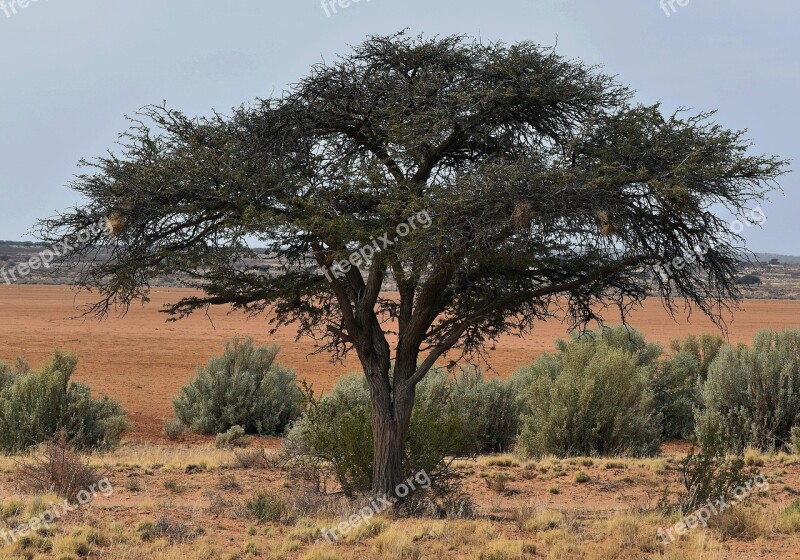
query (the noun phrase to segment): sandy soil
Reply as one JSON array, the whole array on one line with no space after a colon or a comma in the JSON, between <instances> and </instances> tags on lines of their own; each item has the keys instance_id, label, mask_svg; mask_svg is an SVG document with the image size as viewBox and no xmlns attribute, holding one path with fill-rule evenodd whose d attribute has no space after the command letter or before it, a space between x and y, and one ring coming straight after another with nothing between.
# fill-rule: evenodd
<instances>
[{"instance_id":1,"label":"sandy soil","mask_svg":"<svg viewBox=\"0 0 800 560\"><path fill-rule=\"evenodd\" d=\"M151 302L146 306L133 308L125 318L112 317L102 322L71 318L77 316L76 305L84 299L67 286L1 286L0 291L0 360L10 360L21 355L38 367L54 348L76 352L80 358L76 380L88 383L94 390L118 399L128 411L135 428L127 437L152 441L161 439L163 420L171 415L171 399L194 373L196 367L221 350L224 341L236 336L251 336L259 342L277 342L281 347L280 361L295 370L319 391L328 390L339 376L360 369L354 356L344 364L331 364L325 355L309 355L314 349L308 340L295 341L295 330L286 327L270 338L266 318L249 319L242 314L228 314L226 309L214 309L207 317L200 314L176 323L167 323L165 315L159 312L163 304L177 300L188 291L168 288L154 290ZM749 341L754 333L765 328L800 327L800 301L748 300L730 322L729 339L734 342ZM553 347L554 340L566 334L566 325L550 321L536 328L535 332L525 338L503 337L489 357L492 366L500 376L507 376L517 367ZM690 333L714 332L715 328L706 318L696 314L690 320L672 321L656 299L633 314L631 323L646 334L649 340L667 344L669 340ZM612 311L606 320L618 323Z\"/></svg>"}]
</instances>

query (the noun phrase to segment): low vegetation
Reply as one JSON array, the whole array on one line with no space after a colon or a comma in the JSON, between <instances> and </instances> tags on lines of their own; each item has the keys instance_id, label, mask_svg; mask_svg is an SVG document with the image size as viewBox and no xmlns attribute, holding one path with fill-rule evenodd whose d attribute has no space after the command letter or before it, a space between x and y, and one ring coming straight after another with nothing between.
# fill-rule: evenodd
<instances>
[{"instance_id":1,"label":"low vegetation","mask_svg":"<svg viewBox=\"0 0 800 560\"><path fill-rule=\"evenodd\" d=\"M118 444L122 433L127 427L125 411L117 402L105 396L97 400L93 400L88 386L70 381L77 364L77 358L73 355L56 351L41 369L35 370L22 360L18 360L14 366L0 364L0 451L7 453L20 452L46 441L62 431L72 446L83 449L108 449Z\"/></svg>"},{"instance_id":2,"label":"low vegetation","mask_svg":"<svg viewBox=\"0 0 800 560\"><path fill-rule=\"evenodd\" d=\"M644 344L643 338L634 331L629 332L623 327L590 333L558 343L558 354L541 357L530 367L516 372L517 382L524 392L527 410L518 444L519 451L527 457L583 455L651 455L657 451L659 442L659 429L649 388L649 376L654 358L660 353L660 348Z\"/></svg>"},{"instance_id":3,"label":"low vegetation","mask_svg":"<svg viewBox=\"0 0 800 560\"><path fill-rule=\"evenodd\" d=\"M749 447L765 450L782 450L792 446L792 430L800 418L800 329L777 332L767 330L756 334L750 347L743 345L722 347L708 369L708 378L703 387L704 410L697 415L697 437L701 443L717 432L722 433L728 449L740 453Z\"/></svg>"},{"instance_id":4,"label":"low vegetation","mask_svg":"<svg viewBox=\"0 0 800 560\"><path fill-rule=\"evenodd\" d=\"M275 362L279 350L277 346L256 346L251 338L243 341L236 339L226 345L222 356L213 357L204 367L199 369L195 378L183 388L173 402L176 418L190 431L202 434L219 434L239 425L248 433L267 435L283 433L289 422L299 416L302 397L297 385L295 373Z\"/></svg>"},{"instance_id":5,"label":"low vegetation","mask_svg":"<svg viewBox=\"0 0 800 560\"><path fill-rule=\"evenodd\" d=\"M321 488L328 477L333 477L345 493L351 495L368 491L371 487L373 447L372 441L371 412L368 389L363 376L352 375L339 381L330 394L317 399L309 390L306 414L292 426L286 441L286 450L294 465L314 476ZM454 384L448 382L446 370L436 370L419 385L407 443L403 468L406 478L423 470L431 476L434 486L444 489L453 479L449 468L453 458L475 455L478 445L478 427L474 419L469 416L470 410L459 408L453 398ZM467 390L463 385L460 389L462 397Z\"/></svg>"}]
</instances>

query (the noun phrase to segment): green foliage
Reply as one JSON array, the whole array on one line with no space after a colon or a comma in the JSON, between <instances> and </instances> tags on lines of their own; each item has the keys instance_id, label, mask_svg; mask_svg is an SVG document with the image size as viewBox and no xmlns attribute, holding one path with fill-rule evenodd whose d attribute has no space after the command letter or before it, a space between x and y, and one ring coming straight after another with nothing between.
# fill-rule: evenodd
<instances>
[{"instance_id":1,"label":"green foliage","mask_svg":"<svg viewBox=\"0 0 800 560\"><path fill-rule=\"evenodd\" d=\"M219 434L236 425L242 426L247 433L272 434L283 432L289 422L299 414L302 395L295 382L296 374L274 362L278 351L278 346L255 346L251 338L243 342L236 338L226 344L224 354L210 359L205 367L198 369L197 375L180 393L173 401L176 417L186 425L190 431L205 434Z\"/></svg>"},{"instance_id":2,"label":"green foliage","mask_svg":"<svg viewBox=\"0 0 800 560\"><path fill-rule=\"evenodd\" d=\"M736 279L737 283L744 285L751 286L755 285L759 285L763 282L759 276L751 274L746 274Z\"/></svg>"},{"instance_id":3,"label":"green foliage","mask_svg":"<svg viewBox=\"0 0 800 560\"><path fill-rule=\"evenodd\" d=\"M720 431L708 432L705 444L698 454L693 447L681 464L681 480L683 488L679 498L679 509L684 515L693 512L702 504L721 497L728 499L732 497L736 488L744 485L746 477L744 470L744 460L740 457L727 457L724 434ZM749 474L754 477L758 472L754 470Z\"/></svg>"},{"instance_id":4,"label":"green foliage","mask_svg":"<svg viewBox=\"0 0 800 560\"><path fill-rule=\"evenodd\" d=\"M800 454L800 426L795 426L791 428L790 437L791 437L792 451L796 454Z\"/></svg>"},{"instance_id":5,"label":"green foliage","mask_svg":"<svg viewBox=\"0 0 800 560\"><path fill-rule=\"evenodd\" d=\"M671 341L670 347L674 354L685 352L691 354L698 363L700 376L703 382L707 379L709 367L725 343L724 339L719 336L706 333L699 336L693 334L689 334L684 338Z\"/></svg>"},{"instance_id":6,"label":"green foliage","mask_svg":"<svg viewBox=\"0 0 800 560\"><path fill-rule=\"evenodd\" d=\"M651 379L651 391L653 395L653 406L661 424L661 438L666 439L685 439L691 437L695 430L695 410L702 406L701 385L701 366L694 354L683 350L672 354L669 358L662 361Z\"/></svg>"},{"instance_id":7,"label":"green foliage","mask_svg":"<svg viewBox=\"0 0 800 560\"><path fill-rule=\"evenodd\" d=\"M228 449L236 447L246 447L249 443L251 439L246 433L242 426L237 425L230 428L227 432L219 434L216 437L215 444L217 448L224 449Z\"/></svg>"},{"instance_id":8,"label":"green foliage","mask_svg":"<svg viewBox=\"0 0 800 560\"><path fill-rule=\"evenodd\" d=\"M708 378L702 389L706 408L698 413L696 431L699 442L703 445L717 430L722 432L728 449L739 452L750 446L764 450L778 449L791 442L791 429L797 422L800 411L800 330L789 330L778 333L770 330L756 333L752 346L723 347L709 368Z\"/></svg>"},{"instance_id":9,"label":"green foliage","mask_svg":"<svg viewBox=\"0 0 800 560\"><path fill-rule=\"evenodd\" d=\"M276 522L283 521L288 511L285 501L278 495L268 492L258 492L251 500L247 501L246 506L247 511L257 520L263 522Z\"/></svg>"},{"instance_id":10,"label":"green foliage","mask_svg":"<svg viewBox=\"0 0 800 560\"><path fill-rule=\"evenodd\" d=\"M164 433L170 440L175 441L183 434L184 430L184 424L179 420L175 418L170 418L165 420L164 425Z\"/></svg>"},{"instance_id":11,"label":"green foliage","mask_svg":"<svg viewBox=\"0 0 800 560\"><path fill-rule=\"evenodd\" d=\"M527 385L524 389L528 412L524 419L518 447L521 453L528 456L557 455L612 455L619 454L650 455L659 449L658 426L653 415L648 376L660 351L658 345L647 345L635 330L623 335L623 326L559 342L557 358L546 356L538 359L531 367L515 376L517 382L524 380Z\"/></svg>"},{"instance_id":12,"label":"green foliage","mask_svg":"<svg viewBox=\"0 0 800 560\"><path fill-rule=\"evenodd\" d=\"M329 394L317 400L308 390L309 405L304 416L293 425L288 434L285 449L295 462L313 470L318 475L332 474L346 494L351 495L371 489L374 449L372 435L370 399L365 377L354 374L340 380ZM467 411L456 406L453 396L454 383L448 383L446 370L434 369L417 387L415 404L403 457L404 476L409 477L423 470L428 473L434 486L447 484L450 476L448 469L450 458L473 455L477 447L478 427Z\"/></svg>"},{"instance_id":13,"label":"green foliage","mask_svg":"<svg viewBox=\"0 0 800 560\"><path fill-rule=\"evenodd\" d=\"M92 400L90 390L87 386L69 381L77 365L77 358L73 355L55 351L49 362L36 372L19 360L14 368L0 367L0 451L8 453L19 452L49 439L63 430L70 444L80 449L105 449L115 446L127 425L125 412L119 404L105 396L98 400Z\"/></svg>"},{"instance_id":14,"label":"green foliage","mask_svg":"<svg viewBox=\"0 0 800 560\"><path fill-rule=\"evenodd\" d=\"M496 379L486 380L479 369L463 369L451 386L450 391L453 406L473 421L478 428L477 445L477 452L482 453L504 452L512 447L517 437L520 427L520 420L524 401L520 397L513 382Z\"/></svg>"}]
</instances>

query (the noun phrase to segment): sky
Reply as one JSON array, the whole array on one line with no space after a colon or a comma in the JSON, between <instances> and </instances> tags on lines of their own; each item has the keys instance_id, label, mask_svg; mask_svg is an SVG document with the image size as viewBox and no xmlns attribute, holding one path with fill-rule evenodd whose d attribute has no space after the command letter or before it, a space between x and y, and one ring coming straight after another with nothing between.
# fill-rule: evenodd
<instances>
[{"instance_id":1,"label":"sky","mask_svg":"<svg viewBox=\"0 0 800 560\"><path fill-rule=\"evenodd\" d=\"M129 125L124 118L146 105L165 101L169 107L200 116L280 93L306 74L311 64L333 59L372 34L391 34L403 29L428 35L466 34L492 41L532 41L556 48L561 55L599 65L638 92L637 100L645 103L662 102L666 112L683 106L696 111L717 109L716 121L730 129L747 129L757 152L798 160L800 65L797 25L800 3L795 0L670 0L611 0L493 0L362 0L324 9L319 0L12 0L0 1L0 240L33 240L29 232L35 221L81 202L68 186L81 160L103 155ZM762 210L767 217L762 229L749 228L743 233L752 251L800 255L796 212L800 209L797 172L780 180L785 194L775 193Z\"/></svg>"}]
</instances>

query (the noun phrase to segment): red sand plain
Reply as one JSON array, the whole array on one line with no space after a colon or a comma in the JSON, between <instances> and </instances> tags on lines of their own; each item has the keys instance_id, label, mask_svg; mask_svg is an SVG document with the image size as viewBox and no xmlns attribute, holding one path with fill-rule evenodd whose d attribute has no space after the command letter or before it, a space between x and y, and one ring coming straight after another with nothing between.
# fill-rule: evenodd
<instances>
[{"instance_id":1,"label":"red sand plain","mask_svg":"<svg viewBox=\"0 0 800 560\"><path fill-rule=\"evenodd\" d=\"M134 428L128 437L150 441L161 440L163 420L172 415L171 400L179 389L209 357L220 352L224 342L235 336L252 336L257 342L276 342L281 346L280 361L298 372L299 377L311 383L317 392L329 390L339 376L360 369L354 355L343 365L330 363L326 355L309 355L314 349L309 339L296 340L294 328L283 328L275 336L269 336L266 317L248 318L241 314L228 314L227 308L212 309L207 318L202 313L174 323L166 323L166 315L159 312L163 304L175 301L190 291L172 288L154 289L149 305L133 307L125 318L111 317L104 321L73 319L78 313L75 306L87 298L66 286L6 286L0 286L0 360L5 362L24 355L34 366L40 365L55 348L76 352L80 361L75 379L88 384L98 393L107 394L120 401L128 411ZM748 342L759 329L800 327L800 301L774 300L747 300L729 322L730 342ZM518 366L529 362L543 352L552 348L555 340L566 335L566 325L554 321L541 324L526 338L503 337L489 356L490 363L500 376L508 376ZM691 333L715 332L715 328L707 318L695 313L690 320L672 321L658 300L648 300L643 308L633 312L631 324L646 334L648 340L667 344L671 339ZM620 321L611 310L605 320L611 323Z\"/></svg>"}]
</instances>

